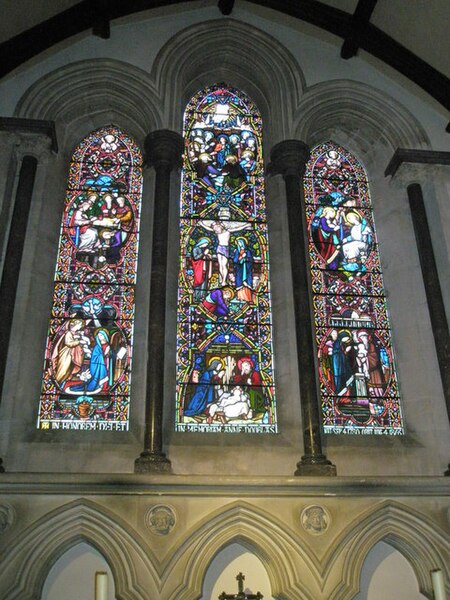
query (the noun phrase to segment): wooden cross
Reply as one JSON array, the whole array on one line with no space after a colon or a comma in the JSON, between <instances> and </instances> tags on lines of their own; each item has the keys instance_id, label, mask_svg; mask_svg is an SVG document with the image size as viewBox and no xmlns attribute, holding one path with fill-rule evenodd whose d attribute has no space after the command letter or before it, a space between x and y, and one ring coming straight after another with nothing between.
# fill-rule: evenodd
<instances>
[{"instance_id":1,"label":"wooden cross","mask_svg":"<svg viewBox=\"0 0 450 600\"><path fill-rule=\"evenodd\" d=\"M236 579L238 582L238 594L227 594L224 592L219 596L219 600L261 600L264 596L259 592L256 594L245 594L244 589L243 583L245 579L245 577L241 572L237 575Z\"/></svg>"}]
</instances>

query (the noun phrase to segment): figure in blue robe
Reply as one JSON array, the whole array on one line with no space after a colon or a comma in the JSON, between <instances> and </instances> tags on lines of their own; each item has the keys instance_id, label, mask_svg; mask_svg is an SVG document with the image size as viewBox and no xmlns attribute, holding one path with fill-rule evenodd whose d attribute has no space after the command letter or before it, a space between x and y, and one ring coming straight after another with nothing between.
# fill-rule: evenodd
<instances>
[{"instance_id":1,"label":"figure in blue robe","mask_svg":"<svg viewBox=\"0 0 450 600\"><path fill-rule=\"evenodd\" d=\"M246 239L240 236L236 241L236 248L233 256L233 260L237 298L239 300L251 302L253 297L252 295L253 289L253 255L250 249L248 248Z\"/></svg>"},{"instance_id":2,"label":"figure in blue robe","mask_svg":"<svg viewBox=\"0 0 450 600\"><path fill-rule=\"evenodd\" d=\"M348 344L350 340L348 333L344 331L339 333L337 339L333 341L332 352L333 378L334 376L335 389L338 394L346 387L346 384L353 374L347 350Z\"/></svg>"},{"instance_id":3,"label":"figure in blue robe","mask_svg":"<svg viewBox=\"0 0 450 600\"><path fill-rule=\"evenodd\" d=\"M100 392L105 384L109 382L108 367L108 356L110 351L108 331L104 329L100 329L95 336L95 345L92 351L89 366L90 377L85 383L81 383L70 387L67 391L71 393L78 392L83 392L88 394L92 394Z\"/></svg>"},{"instance_id":4,"label":"figure in blue robe","mask_svg":"<svg viewBox=\"0 0 450 600\"><path fill-rule=\"evenodd\" d=\"M194 416L204 414L208 406L214 402L215 398L215 388L213 384L215 376L220 370L221 364L220 360L213 360L206 370L202 374L196 387L196 390L184 412L184 416Z\"/></svg>"}]
</instances>

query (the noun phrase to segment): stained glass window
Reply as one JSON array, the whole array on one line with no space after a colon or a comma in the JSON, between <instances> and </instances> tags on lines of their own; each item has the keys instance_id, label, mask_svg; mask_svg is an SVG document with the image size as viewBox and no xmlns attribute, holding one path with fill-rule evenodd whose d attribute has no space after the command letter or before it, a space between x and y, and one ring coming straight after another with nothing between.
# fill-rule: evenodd
<instances>
[{"instance_id":1,"label":"stained glass window","mask_svg":"<svg viewBox=\"0 0 450 600\"><path fill-rule=\"evenodd\" d=\"M142 186L142 156L134 140L113 126L94 131L80 143L72 157L62 221L55 278L52 310L46 349L38 427L45 429L128 430L136 272L137 260L139 216Z\"/></svg>"},{"instance_id":2,"label":"stained glass window","mask_svg":"<svg viewBox=\"0 0 450 600\"><path fill-rule=\"evenodd\" d=\"M219 85L196 94L187 107L184 117L185 156L182 177L181 210L181 255L179 277L177 356L176 430L207 432L277 432L273 375L272 324L269 283L268 242L265 205L262 149L262 119L255 105L242 92Z\"/></svg>"},{"instance_id":3,"label":"stained glass window","mask_svg":"<svg viewBox=\"0 0 450 600\"><path fill-rule=\"evenodd\" d=\"M384 290L378 246L367 179L364 169L349 152L332 143L324 143L313 150L305 174L305 195L308 230L314 312L323 424L325 433L388 434L403 434L403 427L398 386L395 369L388 312Z\"/></svg>"}]
</instances>

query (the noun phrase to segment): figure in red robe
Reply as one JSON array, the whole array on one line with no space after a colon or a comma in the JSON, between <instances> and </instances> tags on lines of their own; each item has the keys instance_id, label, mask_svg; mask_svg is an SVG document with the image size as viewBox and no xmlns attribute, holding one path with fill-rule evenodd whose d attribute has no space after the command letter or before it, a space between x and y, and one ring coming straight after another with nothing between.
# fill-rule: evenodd
<instances>
[{"instance_id":1,"label":"figure in red robe","mask_svg":"<svg viewBox=\"0 0 450 600\"><path fill-rule=\"evenodd\" d=\"M207 295L209 280L211 276L212 267L211 256L209 247L210 243L210 239L202 236L194 246L191 254L192 266L194 277L193 283L194 293L194 302L201 302Z\"/></svg>"}]
</instances>

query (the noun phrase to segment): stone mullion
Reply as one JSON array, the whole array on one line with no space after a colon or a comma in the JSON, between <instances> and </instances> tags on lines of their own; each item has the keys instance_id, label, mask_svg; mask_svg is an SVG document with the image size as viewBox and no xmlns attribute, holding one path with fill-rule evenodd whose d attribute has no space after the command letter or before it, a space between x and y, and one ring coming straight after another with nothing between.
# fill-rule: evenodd
<instances>
[{"instance_id":1,"label":"stone mullion","mask_svg":"<svg viewBox=\"0 0 450 600\"><path fill-rule=\"evenodd\" d=\"M427 217L421 185L417 183L411 183L407 188L409 202L425 290L436 350L448 415L450 419L450 338L444 303L432 244L432 240Z\"/></svg>"},{"instance_id":2,"label":"stone mullion","mask_svg":"<svg viewBox=\"0 0 450 600\"><path fill-rule=\"evenodd\" d=\"M287 140L276 145L271 151L271 173L282 175L285 180L287 213L288 219L295 317L295 326L303 428L304 454L297 466L296 475L336 475L336 468L323 453L322 448L317 376L317 369L315 361L315 349L310 286L308 244L302 176L309 156L309 149L303 142L295 140Z\"/></svg>"},{"instance_id":3,"label":"stone mullion","mask_svg":"<svg viewBox=\"0 0 450 600\"><path fill-rule=\"evenodd\" d=\"M147 367L146 416L144 450L135 462L135 472L148 472L171 473L171 464L163 452L163 415L165 327L168 224L170 194L170 179L171 171L180 165L183 148L183 140L179 134L166 130L152 132L146 139L146 148L148 164L155 167L155 193L151 267L150 280L150 308L148 330L148 344Z\"/></svg>"},{"instance_id":4,"label":"stone mullion","mask_svg":"<svg viewBox=\"0 0 450 600\"><path fill-rule=\"evenodd\" d=\"M32 156L24 156L21 164L14 206L6 249L0 287L0 338L2 342L0 346L0 390L2 389L4 380L9 343L20 269L33 190L37 166L37 159Z\"/></svg>"}]
</instances>

